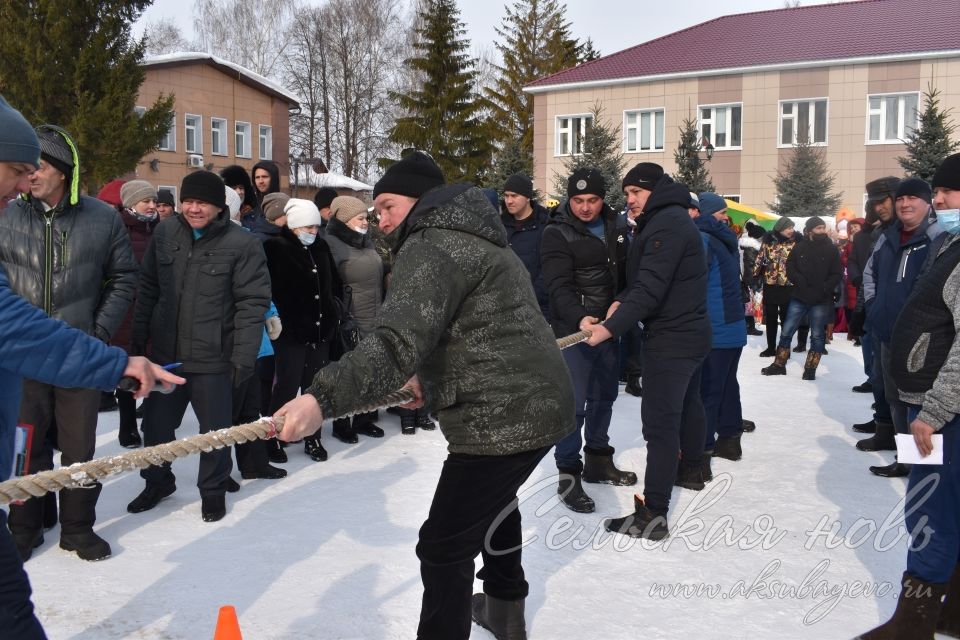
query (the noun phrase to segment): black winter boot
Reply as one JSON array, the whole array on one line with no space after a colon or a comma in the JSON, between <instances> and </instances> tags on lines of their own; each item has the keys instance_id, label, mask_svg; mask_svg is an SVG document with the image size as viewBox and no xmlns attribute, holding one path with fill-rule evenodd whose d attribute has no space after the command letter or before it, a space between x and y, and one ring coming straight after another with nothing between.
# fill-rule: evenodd
<instances>
[{"instance_id":1,"label":"black winter boot","mask_svg":"<svg viewBox=\"0 0 960 640\"><path fill-rule=\"evenodd\" d=\"M859 636L856 640L932 640L942 607L941 601L947 589L947 583L931 583L921 581L904 572L902 580L902 587L894 614L889 621Z\"/></svg>"},{"instance_id":2,"label":"black winter boot","mask_svg":"<svg viewBox=\"0 0 960 640\"><path fill-rule=\"evenodd\" d=\"M414 435L416 432L417 422L415 412L406 410L400 415L401 419L401 433L405 435Z\"/></svg>"},{"instance_id":3,"label":"black winter boot","mask_svg":"<svg viewBox=\"0 0 960 640\"><path fill-rule=\"evenodd\" d=\"M767 367L761 369L761 373L764 375L786 375L786 370L785 366L790 357L790 349L787 347L777 348L775 362Z\"/></svg>"},{"instance_id":4,"label":"black winter boot","mask_svg":"<svg viewBox=\"0 0 960 640\"><path fill-rule=\"evenodd\" d=\"M952 573L943 604L940 613L936 628L937 632L944 635L955 638L960 638L960 565L957 565Z\"/></svg>"},{"instance_id":5,"label":"black winter boot","mask_svg":"<svg viewBox=\"0 0 960 640\"><path fill-rule=\"evenodd\" d=\"M873 419L869 421L864 423L857 423L852 426L853 431L861 433L867 433L872 434L876 432L876 423Z\"/></svg>"},{"instance_id":6,"label":"black winter boot","mask_svg":"<svg viewBox=\"0 0 960 640\"><path fill-rule=\"evenodd\" d=\"M759 356L762 357L774 357L776 354L776 348L768 348L760 352Z\"/></svg>"},{"instance_id":7,"label":"black winter boot","mask_svg":"<svg viewBox=\"0 0 960 640\"><path fill-rule=\"evenodd\" d=\"M225 495L210 495L201 497L201 514L203 522L215 522L221 520L226 514Z\"/></svg>"},{"instance_id":8,"label":"black winter boot","mask_svg":"<svg viewBox=\"0 0 960 640\"><path fill-rule=\"evenodd\" d=\"M742 459L741 435L739 434L735 436L722 436L717 438L713 452L713 456L733 461Z\"/></svg>"},{"instance_id":9,"label":"black winter boot","mask_svg":"<svg viewBox=\"0 0 960 640\"><path fill-rule=\"evenodd\" d=\"M871 382L868 380L863 383L859 385L852 387L852 391L858 393L872 393L873 389Z\"/></svg>"},{"instance_id":10,"label":"black winter boot","mask_svg":"<svg viewBox=\"0 0 960 640\"><path fill-rule=\"evenodd\" d=\"M910 472L910 465L904 464L894 461L892 464L880 466L870 466L869 471L875 475L882 477L888 477L892 478L903 477L907 477Z\"/></svg>"},{"instance_id":11,"label":"black winter boot","mask_svg":"<svg viewBox=\"0 0 960 640\"><path fill-rule=\"evenodd\" d=\"M319 462L328 460L328 453L322 445L319 436L311 436L304 438L304 449L306 454L313 460Z\"/></svg>"},{"instance_id":12,"label":"black winter boot","mask_svg":"<svg viewBox=\"0 0 960 640\"><path fill-rule=\"evenodd\" d=\"M756 423L750 420L742 419L742 431L746 433L753 433L756 429Z\"/></svg>"},{"instance_id":13,"label":"black winter boot","mask_svg":"<svg viewBox=\"0 0 960 640\"><path fill-rule=\"evenodd\" d=\"M748 315L750 316L745 316L747 327L747 334L757 336L763 335L763 331L757 329L755 317L752 315Z\"/></svg>"},{"instance_id":14,"label":"black winter boot","mask_svg":"<svg viewBox=\"0 0 960 640\"><path fill-rule=\"evenodd\" d=\"M472 618L478 625L492 633L497 640L526 640L525 623L524 615L525 603L524 599L513 601L500 600L484 593L477 593L472 596Z\"/></svg>"},{"instance_id":15,"label":"black winter boot","mask_svg":"<svg viewBox=\"0 0 960 640\"><path fill-rule=\"evenodd\" d=\"M44 544L44 536L42 530L20 530L11 534L21 560L25 563L31 558L33 550Z\"/></svg>"},{"instance_id":16,"label":"black winter boot","mask_svg":"<svg viewBox=\"0 0 960 640\"><path fill-rule=\"evenodd\" d=\"M558 484L558 492L564 505L574 512L581 513L591 513L595 511L595 502L584 492L581 482L581 473L575 470L570 470L558 469L560 474Z\"/></svg>"},{"instance_id":17,"label":"black winter boot","mask_svg":"<svg viewBox=\"0 0 960 640\"><path fill-rule=\"evenodd\" d=\"M612 459L614 448L609 446L604 449L595 449L588 447L584 447L584 456L585 460L582 475L583 482L591 483L608 484L619 486L631 486L636 484L638 478L634 472L622 471L616 467Z\"/></svg>"},{"instance_id":18,"label":"black winter boot","mask_svg":"<svg viewBox=\"0 0 960 640\"><path fill-rule=\"evenodd\" d=\"M661 540L669 536L669 531L666 516L666 511L654 511L646 507L642 499L635 495L634 500L635 509L634 513L618 518L605 519L604 525L607 530L636 538L645 538L653 540Z\"/></svg>"},{"instance_id":19,"label":"black winter boot","mask_svg":"<svg viewBox=\"0 0 960 640\"><path fill-rule=\"evenodd\" d=\"M351 423L350 418L340 418L333 421L332 434L339 440L347 444L354 444L359 441L358 437Z\"/></svg>"},{"instance_id":20,"label":"black winter boot","mask_svg":"<svg viewBox=\"0 0 960 640\"><path fill-rule=\"evenodd\" d=\"M627 393L636 397L642 397L641 376L632 374L628 376L626 385L624 391Z\"/></svg>"},{"instance_id":21,"label":"black winter boot","mask_svg":"<svg viewBox=\"0 0 960 640\"><path fill-rule=\"evenodd\" d=\"M800 326L797 331L797 345L793 348L793 352L802 353L807 350L807 340L809 333L809 327Z\"/></svg>"},{"instance_id":22,"label":"black winter boot","mask_svg":"<svg viewBox=\"0 0 960 640\"><path fill-rule=\"evenodd\" d=\"M713 453L711 452L704 452L701 461L701 476L704 483L712 481L713 477L711 465Z\"/></svg>"},{"instance_id":23,"label":"black winter boot","mask_svg":"<svg viewBox=\"0 0 960 640\"><path fill-rule=\"evenodd\" d=\"M416 426L422 430L431 431L435 430L436 425L425 409L418 409L416 412Z\"/></svg>"},{"instance_id":24,"label":"black winter boot","mask_svg":"<svg viewBox=\"0 0 960 640\"><path fill-rule=\"evenodd\" d=\"M875 433L872 437L861 440L856 443L856 449L870 452L887 450L894 451L896 450L894 425L889 423L876 422L876 429Z\"/></svg>"},{"instance_id":25,"label":"black winter boot","mask_svg":"<svg viewBox=\"0 0 960 640\"><path fill-rule=\"evenodd\" d=\"M802 375L802 380L816 380L816 371L821 358L821 354L811 351L808 352L804 366L804 371Z\"/></svg>"},{"instance_id":26,"label":"black winter boot","mask_svg":"<svg viewBox=\"0 0 960 640\"><path fill-rule=\"evenodd\" d=\"M89 561L95 561L104 559L110 557L112 553L110 545L102 538L91 530L73 533L61 533L59 547L67 551L76 552L81 559Z\"/></svg>"},{"instance_id":27,"label":"black winter boot","mask_svg":"<svg viewBox=\"0 0 960 640\"><path fill-rule=\"evenodd\" d=\"M161 500L173 494L177 488L174 484L166 487L155 485L147 484L144 490L132 501L127 505L127 511L131 513L139 513L153 509Z\"/></svg>"},{"instance_id":28,"label":"black winter boot","mask_svg":"<svg viewBox=\"0 0 960 640\"><path fill-rule=\"evenodd\" d=\"M268 460L273 463L284 463L288 462L288 458L281 442L276 438L271 438L264 441L266 445Z\"/></svg>"},{"instance_id":29,"label":"black winter boot","mask_svg":"<svg viewBox=\"0 0 960 640\"><path fill-rule=\"evenodd\" d=\"M684 459L679 462L677 477L674 484L680 487L696 491L704 490L705 486L705 479L703 475L703 458L709 459L710 455L705 453L702 459L693 464L687 463ZM709 468L709 460L707 465Z\"/></svg>"}]
</instances>

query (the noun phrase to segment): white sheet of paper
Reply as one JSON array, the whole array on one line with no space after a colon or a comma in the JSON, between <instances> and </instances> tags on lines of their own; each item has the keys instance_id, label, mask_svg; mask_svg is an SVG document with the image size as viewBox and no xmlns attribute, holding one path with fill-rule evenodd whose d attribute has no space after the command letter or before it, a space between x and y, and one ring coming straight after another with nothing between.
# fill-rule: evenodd
<instances>
[{"instance_id":1,"label":"white sheet of paper","mask_svg":"<svg viewBox=\"0 0 960 640\"><path fill-rule=\"evenodd\" d=\"M901 463L908 464L943 465L943 436L940 434L935 434L931 436L933 447L932 453L926 457L922 457L917 447L912 434L896 434L895 438L897 447L897 461Z\"/></svg>"}]
</instances>

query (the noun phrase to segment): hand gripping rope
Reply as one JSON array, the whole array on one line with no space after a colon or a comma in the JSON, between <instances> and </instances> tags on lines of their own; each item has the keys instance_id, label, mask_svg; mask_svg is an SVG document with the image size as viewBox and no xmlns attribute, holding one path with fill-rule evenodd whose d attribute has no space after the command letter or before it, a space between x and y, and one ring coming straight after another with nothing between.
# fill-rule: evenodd
<instances>
[{"instance_id":1,"label":"hand gripping rope","mask_svg":"<svg viewBox=\"0 0 960 640\"><path fill-rule=\"evenodd\" d=\"M173 461L178 458L244 443L258 439L268 439L276 436L283 428L283 418L264 417L254 422L222 429L158 445L124 453L120 455L101 458L13 479L0 483L0 504L8 504L68 488L79 488L88 486L100 479L111 475ZM415 400L412 390L403 388L386 395L379 401L355 409L339 418L404 404ZM556 340L559 349L565 349L588 339L592 334L587 331L581 331Z\"/></svg>"}]
</instances>

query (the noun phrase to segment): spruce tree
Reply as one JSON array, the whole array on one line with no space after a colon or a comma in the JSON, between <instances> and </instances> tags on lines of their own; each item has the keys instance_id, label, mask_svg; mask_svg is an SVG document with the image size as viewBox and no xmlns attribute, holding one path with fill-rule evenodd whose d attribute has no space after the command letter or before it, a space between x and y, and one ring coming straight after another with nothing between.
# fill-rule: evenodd
<instances>
[{"instance_id":1,"label":"spruce tree","mask_svg":"<svg viewBox=\"0 0 960 640\"><path fill-rule=\"evenodd\" d=\"M944 159L958 150L960 142L951 140L951 136L956 128L951 121L949 110L941 111L939 99L940 92L929 85L924 95L924 107L918 118L918 127L908 134L905 141L907 156L896 158L908 177L918 177L929 182Z\"/></svg>"},{"instance_id":2,"label":"spruce tree","mask_svg":"<svg viewBox=\"0 0 960 640\"><path fill-rule=\"evenodd\" d=\"M829 167L821 150L811 144L807 137L802 137L794 147L793 152L783 169L779 170L774 180L778 200L774 203L767 203L771 210L778 215L796 217L825 216L833 217L841 202L841 196L833 191L835 176L829 173Z\"/></svg>"},{"instance_id":3,"label":"spruce tree","mask_svg":"<svg viewBox=\"0 0 960 640\"><path fill-rule=\"evenodd\" d=\"M532 167L533 149L533 95L523 92L523 87L537 79L576 65L578 61L578 46L576 40L571 37L565 15L566 8L555 0L515 0L512 5L507 7L502 26L495 28L499 38L495 45L502 58L502 65L495 65L497 76L492 87L486 88L484 92L491 105L491 115L496 127L494 132L500 142L507 144L519 138L522 153L527 156Z\"/></svg>"},{"instance_id":4,"label":"spruce tree","mask_svg":"<svg viewBox=\"0 0 960 640\"><path fill-rule=\"evenodd\" d=\"M484 186L500 190L508 177L515 174L522 174L533 179L533 168L530 156L525 153L520 139L516 138L506 142L495 152L493 165L484 180Z\"/></svg>"},{"instance_id":5,"label":"spruce tree","mask_svg":"<svg viewBox=\"0 0 960 640\"><path fill-rule=\"evenodd\" d=\"M114 177L133 170L140 158L156 147L169 128L174 96L162 96L139 118L134 109L145 72L140 65L145 54L145 39L132 39L131 26L153 0L23 0L0 3L0 81L6 98L34 124L50 123L62 126L75 138L80 152L81 183L90 193Z\"/></svg>"},{"instance_id":6,"label":"spruce tree","mask_svg":"<svg viewBox=\"0 0 960 640\"><path fill-rule=\"evenodd\" d=\"M625 203L625 199L621 189L621 184L625 163L621 150L622 142L620 126L611 126L603 120L603 108L598 102L591 110L592 120L585 132L582 143L582 153L566 157L563 162L564 172L554 174L554 188L559 200L567 198L567 181L570 174L581 168L590 167L598 169L603 177L606 189L605 201L616 211L621 211Z\"/></svg>"},{"instance_id":7,"label":"spruce tree","mask_svg":"<svg viewBox=\"0 0 960 640\"><path fill-rule=\"evenodd\" d=\"M454 0L426 0L420 5L413 47L415 54L403 62L420 81L418 88L405 92L392 92L391 96L406 115L397 119L389 134L390 141L398 146L416 148L431 155L443 171L448 182L464 181L479 182L490 163L493 149L489 129L481 117L485 104L483 98L476 94L476 61L468 55L469 41L464 38L465 30Z\"/></svg>"},{"instance_id":8,"label":"spruce tree","mask_svg":"<svg viewBox=\"0 0 960 640\"><path fill-rule=\"evenodd\" d=\"M675 180L684 184L694 193L713 192L715 189L705 163L700 156L702 148L700 141L701 139L696 120L688 115L683 122L680 128L680 136L677 148L674 153L674 158L678 168L674 176Z\"/></svg>"}]
</instances>

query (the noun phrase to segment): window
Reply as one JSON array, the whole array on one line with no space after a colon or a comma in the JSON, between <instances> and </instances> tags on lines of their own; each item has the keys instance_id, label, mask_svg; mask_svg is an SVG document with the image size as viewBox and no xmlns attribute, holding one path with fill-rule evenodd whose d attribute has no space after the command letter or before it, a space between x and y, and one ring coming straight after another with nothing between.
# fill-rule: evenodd
<instances>
[{"instance_id":1,"label":"window","mask_svg":"<svg viewBox=\"0 0 960 640\"><path fill-rule=\"evenodd\" d=\"M801 140L805 139L816 145L824 145L827 141L827 98L796 101L784 101L780 103L780 127L779 146L785 147L795 145Z\"/></svg>"},{"instance_id":2,"label":"window","mask_svg":"<svg viewBox=\"0 0 960 640\"><path fill-rule=\"evenodd\" d=\"M914 93L879 95L868 95L867 118L867 143L881 144L902 142L918 125L918 115L919 93Z\"/></svg>"},{"instance_id":3,"label":"window","mask_svg":"<svg viewBox=\"0 0 960 640\"><path fill-rule=\"evenodd\" d=\"M716 149L740 149L742 142L742 104L730 104L728 105L714 105L698 107L700 115L700 127L702 138L708 141Z\"/></svg>"},{"instance_id":4,"label":"window","mask_svg":"<svg viewBox=\"0 0 960 640\"><path fill-rule=\"evenodd\" d=\"M664 150L664 109L652 109L650 110L626 111L624 115L625 152L654 151Z\"/></svg>"},{"instance_id":5,"label":"window","mask_svg":"<svg viewBox=\"0 0 960 640\"><path fill-rule=\"evenodd\" d=\"M211 153L214 155L228 155L227 138L227 120L219 118L211 118Z\"/></svg>"},{"instance_id":6,"label":"window","mask_svg":"<svg viewBox=\"0 0 960 640\"><path fill-rule=\"evenodd\" d=\"M169 151L176 151L176 115L175 113L171 115L169 128L166 135L161 139L158 145L158 150Z\"/></svg>"},{"instance_id":7,"label":"window","mask_svg":"<svg viewBox=\"0 0 960 640\"><path fill-rule=\"evenodd\" d=\"M134 106L134 111L138 117L138 118L142 118L146 111L146 107L140 106Z\"/></svg>"},{"instance_id":8,"label":"window","mask_svg":"<svg viewBox=\"0 0 960 640\"><path fill-rule=\"evenodd\" d=\"M272 127L265 125L259 125L259 158L262 160L272 160Z\"/></svg>"},{"instance_id":9,"label":"window","mask_svg":"<svg viewBox=\"0 0 960 640\"><path fill-rule=\"evenodd\" d=\"M251 158L251 127L250 123L236 121L235 126L235 155L238 157L247 158Z\"/></svg>"},{"instance_id":10,"label":"window","mask_svg":"<svg viewBox=\"0 0 960 640\"><path fill-rule=\"evenodd\" d=\"M592 115L580 115L576 116L557 116L555 155L578 155L582 153L582 147L583 139L592 123Z\"/></svg>"},{"instance_id":11,"label":"window","mask_svg":"<svg viewBox=\"0 0 960 640\"><path fill-rule=\"evenodd\" d=\"M202 120L201 116L185 114L185 149L187 153L202 154L201 126Z\"/></svg>"}]
</instances>

